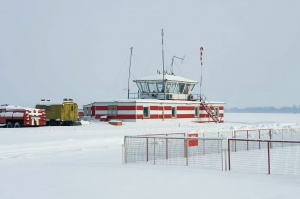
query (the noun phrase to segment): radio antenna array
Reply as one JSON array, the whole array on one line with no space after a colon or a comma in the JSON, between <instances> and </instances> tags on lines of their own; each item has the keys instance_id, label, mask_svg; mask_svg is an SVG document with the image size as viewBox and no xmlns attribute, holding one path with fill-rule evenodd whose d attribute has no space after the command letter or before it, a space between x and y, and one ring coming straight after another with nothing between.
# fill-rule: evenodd
<instances>
[{"instance_id":1,"label":"radio antenna array","mask_svg":"<svg viewBox=\"0 0 300 199\"><path fill-rule=\"evenodd\" d=\"M170 74L173 75L174 75L173 70L174 59L176 58L181 60L181 65L183 63L185 56L181 57L183 58L179 57L178 57L174 55L172 59L170 70Z\"/></svg>"}]
</instances>

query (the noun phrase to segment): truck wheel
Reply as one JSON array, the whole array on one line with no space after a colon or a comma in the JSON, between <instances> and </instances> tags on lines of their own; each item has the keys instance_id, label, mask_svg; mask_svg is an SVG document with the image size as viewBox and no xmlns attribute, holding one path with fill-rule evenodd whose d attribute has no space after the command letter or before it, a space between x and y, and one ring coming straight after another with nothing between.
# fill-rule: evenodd
<instances>
[{"instance_id":1,"label":"truck wheel","mask_svg":"<svg viewBox=\"0 0 300 199\"><path fill-rule=\"evenodd\" d=\"M57 126L56 123L56 121L51 120L49 125L52 126Z\"/></svg>"},{"instance_id":2,"label":"truck wheel","mask_svg":"<svg viewBox=\"0 0 300 199\"><path fill-rule=\"evenodd\" d=\"M22 125L18 122L17 122L14 124L14 128L20 128L21 126Z\"/></svg>"},{"instance_id":3,"label":"truck wheel","mask_svg":"<svg viewBox=\"0 0 300 199\"><path fill-rule=\"evenodd\" d=\"M13 126L11 122L8 122L6 125L7 128L12 128Z\"/></svg>"}]
</instances>

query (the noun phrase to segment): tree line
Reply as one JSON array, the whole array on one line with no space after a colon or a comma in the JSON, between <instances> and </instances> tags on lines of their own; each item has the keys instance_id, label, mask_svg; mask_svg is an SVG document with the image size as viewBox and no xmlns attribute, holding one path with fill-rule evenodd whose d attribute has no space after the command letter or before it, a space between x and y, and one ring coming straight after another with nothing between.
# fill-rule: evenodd
<instances>
[{"instance_id":1,"label":"tree line","mask_svg":"<svg viewBox=\"0 0 300 199\"><path fill-rule=\"evenodd\" d=\"M300 113L300 106L294 105L289 107L289 106L277 108L269 106L263 107L252 107L240 108L236 107L230 108L225 109L226 112L237 113L296 113Z\"/></svg>"}]
</instances>

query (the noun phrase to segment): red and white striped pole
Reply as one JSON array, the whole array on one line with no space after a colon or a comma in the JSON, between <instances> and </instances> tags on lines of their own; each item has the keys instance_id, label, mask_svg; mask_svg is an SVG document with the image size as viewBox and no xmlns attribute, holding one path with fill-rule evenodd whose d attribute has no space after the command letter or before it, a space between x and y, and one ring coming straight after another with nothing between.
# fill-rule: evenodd
<instances>
[{"instance_id":1,"label":"red and white striped pole","mask_svg":"<svg viewBox=\"0 0 300 199\"><path fill-rule=\"evenodd\" d=\"M200 55L201 67L203 65L202 58L203 51L203 47L200 47Z\"/></svg>"},{"instance_id":2,"label":"red and white striped pole","mask_svg":"<svg viewBox=\"0 0 300 199\"><path fill-rule=\"evenodd\" d=\"M202 92L201 94L202 82L202 66L203 64L202 59L203 51L203 47L200 47L200 56L201 70L200 86L200 101L200 103L202 99L201 98L202 98L201 96Z\"/></svg>"}]
</instances>

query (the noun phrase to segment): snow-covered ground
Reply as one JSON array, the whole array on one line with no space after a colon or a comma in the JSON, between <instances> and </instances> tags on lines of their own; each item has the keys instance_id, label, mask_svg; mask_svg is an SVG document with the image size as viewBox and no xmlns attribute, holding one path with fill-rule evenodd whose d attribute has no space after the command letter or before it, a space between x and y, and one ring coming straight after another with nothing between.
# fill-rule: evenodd
<instances>
[{"instance_id":1,"label":"snow-covered ground","mask_svg":"<svg viewBox=\"0 0 300 199\"><path fill-rule=\"evenodd\" d=\"M140 165L136 164L122 165L122 147L124 135L131 135L184 132L189 133L211 131L220 131L240 129L275 128L300 128L300 114L258 114L226 113L225 124L202 124L190 122L166 121L136 122L138 123L124 122L122 126L113 126L103 122L93 121L89 124L85 124L81 126L63 127L45 127L12 129L0 128L0 199L27 199L42 199L121 198L139 199L144 198L170 198L174 199L189 198L226 198L230 199L251 198L298 198L299 176L287 175L268 175L234 171L224 171L185 166L149 165Z\"/></svg>"}]
</instances>

